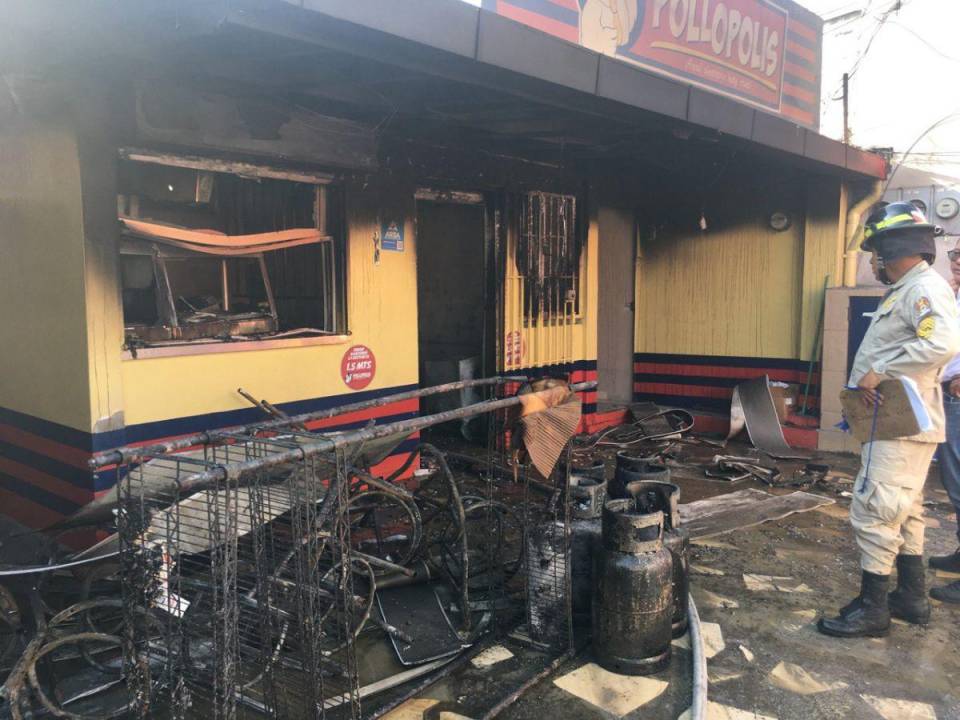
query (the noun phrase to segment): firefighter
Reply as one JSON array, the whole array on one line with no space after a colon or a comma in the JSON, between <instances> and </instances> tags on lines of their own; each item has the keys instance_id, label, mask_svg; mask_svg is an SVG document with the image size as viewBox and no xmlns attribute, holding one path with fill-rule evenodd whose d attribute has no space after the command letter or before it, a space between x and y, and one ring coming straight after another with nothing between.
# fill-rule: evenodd
<instances>
[{"instance_id":1,"label":"firefighter","mask_svg":"<svg viewBox=\"0 0 960 720\"><path fill-rule=\"evenodd\" d=\"M924 522L922 516L923 487L934 452L946 436L940 376L943 368L960 349L957 303L947 282L931 268L935 255L935 229L913 204L895 201L872 212L865 223L863 250L871 252L871 265L877 278L888 286L854 360L848 385L857 387L868 405L884 402L876 388L883 379L909 377L916 382L932 424L918 435L892 440L878 440L862 444L861 467L855 482L850 519L861 554L861 593L834 618L821 618L817 625L821 633L839 637L883 637L888 635L891 615L918 625L928 622L931 609L925 591L923 558ZM889 578L895 563L897 568L897 588L888 596Z\"/></svg>"}]
</instances>

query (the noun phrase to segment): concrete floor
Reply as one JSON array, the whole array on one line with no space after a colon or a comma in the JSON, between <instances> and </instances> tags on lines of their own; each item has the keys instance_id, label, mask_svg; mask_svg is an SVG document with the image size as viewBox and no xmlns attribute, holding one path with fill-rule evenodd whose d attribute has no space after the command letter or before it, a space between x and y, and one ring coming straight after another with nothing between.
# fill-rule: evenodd
<instances>
[{"instance_id":1,"label":"concrete floor","mask_svg":"<svg viewBox=\"0 0 960 720\"><path fill-rule=\"evenodd\" d=\"M833 613L859 590L858 558L847 518L849 500L837 494L851 487L857 464L855 457L824 454L821 460L833 466L830 485L817 491L836 497L835 505L697 542L692 546L692 589L710 646L709 673L710 718L804 720L812 718L914 720L960 718L960 609L935 603L932 622L925 629L896 622L889 638L870 640L836 640L819 635L814 625L821 612ZM685 641L676 646L672 667L657 677L642 679L608 674L592 664L589 646L501 714L511 720L543 720L547 718L681 718L690 703L690 656ZM442 711L478 718L495 703L545 666L547 658L509 641L501 643L512 655L480 669L471 665L423 693L419 705L408 705L392 719L432 715ZM956 548L956 524L934 469L927 486L928 554L949 553ZM674 478L682 488L684 502L754 486L748 482L731 485L695 479ZM744 574L780 577L781 590L754 578L748 586ZM952 580L930 572L927 579L934 585Z\"/></svg>"},{"instance_id":2,"label":"concrete floor","mask_svg":"<svg viewBox=\"0 0 960 720\"><path fill-rule=\"evenodd\" d=\"M838 494L851 488L858 461L852 456L824 455L820 459L832 466L831 481L818 491L837 499L837 504L693 543L691 584L709 645L710 719L718 720L842 718L852 720L960 720L960 608L935 604L932 622L926 629L897 623L887 639L842 641L818 635L814 626L820 612L833 613L857 593L859 578L857 554L847 519L849 500ZM617 717L673 720L684 716L691 698L690 655L684 639L675 645L672 666L658 677L632 678L605 673L592 663L589 646L501 713L508 720L594 719ZM552 658L507 638L496 641L497 651L463 667L390 715L391 720L409 720L453 714L479 719L500 700L544 669ZM956 524L934 468L927 486L927 554L950 553L956 546ZM680 474L673 474L686 502L749 487L765 488L758 483L744 482L732 485ZM22 561L31 553L11 527L4 529L0 557ZM777 581L785 590L764 584L764 578L743 579L745 574L791 579ZM931 585L951 581L928 573Z\"/></svg>"}]
</instances>

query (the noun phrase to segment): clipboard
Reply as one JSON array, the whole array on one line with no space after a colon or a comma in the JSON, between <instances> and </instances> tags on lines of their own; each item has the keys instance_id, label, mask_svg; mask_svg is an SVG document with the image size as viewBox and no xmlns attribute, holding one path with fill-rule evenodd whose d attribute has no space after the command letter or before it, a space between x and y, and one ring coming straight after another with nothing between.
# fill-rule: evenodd
<instances>
[{"instance_id":1,"label":"clipboard","mask_svg":"<svg viewBox=\"0 0 960 720\"><path fill-rule=\"evenodd\" d=\"M873 428L875 407L864 403L862 391L854 388L846 388L839 394L844 416L854 437L861 442L868 442L872 440L890 440L913 436L930 429L931 422L915 382L908 378L896 378L882 381L876 389L883 397L883 402L876 410L876 429L871 438Z\"/></svg>"}]
</instances>

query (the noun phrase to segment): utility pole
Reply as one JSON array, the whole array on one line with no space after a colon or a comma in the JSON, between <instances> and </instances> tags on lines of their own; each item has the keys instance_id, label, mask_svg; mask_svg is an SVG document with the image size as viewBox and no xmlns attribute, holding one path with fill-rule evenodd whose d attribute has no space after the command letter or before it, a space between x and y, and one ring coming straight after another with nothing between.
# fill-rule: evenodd
<instances>
[{"instance_id":1,"label":"utility pole","mask_svg":"<svg viewBox=\"0 0 960 720\"><path fill-rule=\"evenodd\" d=\"M849 73L844 72L842 80L842 91L843 113L843 144L850 144L849 112Z\"/></svg>"}]
</instances>

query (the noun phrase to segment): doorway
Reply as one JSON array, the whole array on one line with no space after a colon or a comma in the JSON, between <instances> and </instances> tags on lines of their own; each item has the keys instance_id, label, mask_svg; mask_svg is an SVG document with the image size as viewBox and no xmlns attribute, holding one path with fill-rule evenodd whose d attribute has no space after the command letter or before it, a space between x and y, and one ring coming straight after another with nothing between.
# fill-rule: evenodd
<instances>
[{"instance_id":1,"label":"doorway","mask_svg":"<svg viewBox=\"0 0 960 720\"><path fill-rule=\"evenodd\" d=\"M431 194L428 200L418 193L417 208L417 269L419 372L421 388L458 380L482 377L490 368L488 355L490 348L486 329L490 320L486 299L486 209L483 196L457 192L455 201L444 200L444 195ZM466 391L425 398L421 404L422 412L437 412L480 400L475 392Z\"/></svg>"},{"instance_id":2,"label":"doorway","mask_svg":"<svg viewBox=\"0 0 960 720\"><path fill-rule=\"evenodd\" d=\"M634 333L635 313L635 252L635 219L632 211L612 208L600 208L598 215L599 242L598 253L599 286L598 309L598 410L629 405L633 400Z\"/></svg>"}]
</instances>

